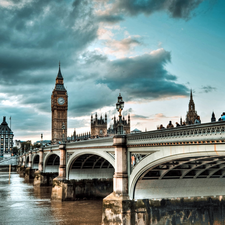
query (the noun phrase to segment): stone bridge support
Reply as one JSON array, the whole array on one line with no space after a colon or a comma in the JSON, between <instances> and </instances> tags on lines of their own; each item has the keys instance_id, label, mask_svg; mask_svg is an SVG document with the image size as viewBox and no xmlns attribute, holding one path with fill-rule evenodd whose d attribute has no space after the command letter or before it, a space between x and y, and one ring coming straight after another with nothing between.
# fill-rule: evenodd
<instances>
[{"instance_id":1,"label":"stone bridge support","mask_svg":"<svg viewBox=\"0 0 225 225\"><path fill-rule=\"evenodd\" d=\"M59 146L60 152L60 159L59 172L59 176L55 178L54 178L53 182L51 199L54 200L58 200L62 201L69 200L73 200L74 196L74 192L73 185L70 181L66 179L66 144L63 144Z\"/></svg>"},{"instance_id":2,"label":"stone bridge support","mask_svg":"<svg viewBox=\"0 0 225 225\"><path fill-rule=\"evenodd\" d=\"M129 225L133 224L131 219L133 210L133 201L129 200L128 189L128 155L126 143L126 135L116 135L113 140L113 144L115 147L115 172L113 180L114 184L113 185L113 191L110 195L103 199L103 207L102 224L104 225L106 224L115 225L119 224L120 225L124 224Z\"/></svg>"},{"instance_id":3,"label":"stone bridge support","mask_svg":"<svg viewBox=\"0 0 225 225\"><path fill-rule=\"evenodd\" d=\"M34 186L49 186L51 185L53 181L52 181L57 175L57 173L45 173L43 170L43 162L44 154L44 150L45 149L41 148L39 150L39 159L38 172L37 170L34 174Z\"/></svg>"},{"instance_id":4,"label":"stone bridge support","mask_svg":"<svg viewBox=\"0 0 225 225\"><path fill-rule=\"evenodd\" d=\"M26 166L25 168L26 161L25 163L26 159L26 157L25 152L21 157L22 162L21 160L21 162L22 164L19 169L18 172L21 177L24 177L25 175Z\"/></svg>"},{"instance_id":5,"label":"stone bridge support","mask_svg":"<svg viewBox=\"0 0 225 225\"><path fill-rule=\"evenodd\" d=\"M29 180L34 179L34 175L35 171L36 170L32 169L32 151L29 151L28 160L28 166L25 171L25 180L27 181L31 181Z\"/></svg>"},{"instance_id":6,"label":"stone bridge support","mask_svg":"<svg viewBox=\"0 0 225 225\"><path fill-rule=\"evenodd\" d=\"M17 169L17 173L20 174L20 169L22 165L22 156L20 155L19 157Z\"/></svg>"}]
</instances>

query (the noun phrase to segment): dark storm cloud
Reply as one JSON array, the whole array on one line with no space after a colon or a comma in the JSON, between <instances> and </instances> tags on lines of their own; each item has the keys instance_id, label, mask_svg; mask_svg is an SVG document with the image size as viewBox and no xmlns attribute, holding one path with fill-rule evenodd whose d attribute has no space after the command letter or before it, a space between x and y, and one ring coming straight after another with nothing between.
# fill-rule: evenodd
<instances>
[{"instance_id":1,"label":"dark storm cloud","mask_svg":"<svg viewBox=\"0 0 225 225\"><path fill-rule=\"evenodd\" d=\"M5 7L0 7L0 49L0 80L1 84L10 84L22 82L25 83L43 83L50 82L50 80L42 79L26 74L36 70L42 70L43 77L47 77L43 72L51 68L56 67L56 62L62 60L64 65L69 65L73 62L72 57L77 55L81 51L92 41L96 39L98 26L94 16L91 1L83 0L76 0L71 5L68 1L66 5L64 1L48 1L36 0L19 6Z\"/></svg>"},{"instance_id":2,"label":"dark storm cloud","mask_svg":"<svg viewBox=\"0 0 225 225\"><path fill-rule=\"evenodd\" d=\"M128 100L143 100L160 98L186 94L188 90L185 86L177 82L177 77L170 74L164 66L172 60L170 53L160 49L154 53L111 61L104 55L94 52L87 52L87 48L96 38L100 22L114 23L123 20L124 17L119 14L95 15L93 1L89 0L61 1L42 0L24 1L12 0L14 5L7 7L0 6L0 91L7 96L0 96L3 101L15 101L15 105L2 104L0 108L0 115L12 116L13 126L17 131L16 135L25 133L31 135L35 133L49 132L51 124L51 108L50 99L58 69L58 61L61 60L61 68L68 94L68 113L69 117L89 115L105 106L115 106L120 90L126 104ZM142 45L141 40L133 37L124 39L119 42L107 42L110 47L118 50L118 45L123 47L124 51L129 50L135 45ZM86 126L86 122L69 120L69 127ZM124 115L131 113L132 109L124 110ZM122 9L131 15L137 15L130 12ZM117 114L114 110L109 115ZM138 13L143 12L138 8Z\"/></svg>"},{"instance_id":3,"label":"dark storm cloud","mask_svg":"<svg viewBox=\"0 0 225 225\"><path fill-rule=\"evenodd\" d=\"M105 84L112 90L120 89L124 92L126 92L126 96L129 96L129 100L133 100L142 99L144 100L161 98L175 96L181 96L188 95L188 89L185 85L177 83L177 77L169 73L165 68L166 64L170 63L171 59L171 54L163 49L159 49L156 51L154 51L149 54L145 54L140 56L129 58L120 59L108 62L107 66L106 71L110 71L110 73L103 73L102 77L95 82Z\"/></svg>"},{"instance_id":4,"label":"dark storm cloud","mask_svg":"<svg viewBox=\"0 0 225 225\"><path fill-rule=\"evenodd\" d=\"M146 15L149 15L155 12L160 11L164 11L168 13L172 18L179 18L188 19L193 15L192 11L199 6L199 4L203 2L203 0L149 0L115 0L115 1L112 5L111 9L107 10L105 14L110 14L112 13L120 15L126 14L127 15L134 16L139 14L142 13Z\"/></svg>"}]
</instances>

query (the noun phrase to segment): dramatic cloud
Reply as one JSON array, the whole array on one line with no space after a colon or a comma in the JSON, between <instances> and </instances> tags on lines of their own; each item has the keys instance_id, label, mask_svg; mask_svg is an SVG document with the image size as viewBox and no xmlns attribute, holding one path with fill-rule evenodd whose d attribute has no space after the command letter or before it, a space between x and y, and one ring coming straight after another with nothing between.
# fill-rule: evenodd
<instances>
[{"instance_id":1,"label":"dramatic cloud","mask_svg":"<svg viewBox=\"0 0 225 225\"><path fill-rule=\"evenodd\" d=\"M111 39L106 41L105 44L108 47L105 49L105 53L107 54L111 54L115 55L120 58L120 57L124 57L127 53L134 49L134 47L139 46L137 45L142 45L142 43L139 39L141 38L138 36L130 36L121 40L115 40Z\"/></svg>"},{"instance_id":2,"label":"dramatic cloud","mask_svg":"<svg viewBox=\"0 0 225 225\"><path fill-rule=\"evenodd\" d=\"M103 73L102 77L95 82L105 84L112 90L118 89L126 93L126 96L129 96L129 100L141 99L145 100L150 99L164 98L174 96L183 96L188 94L188 89L185 85L177 83L177 77L169 73L165 68L166 64L170 63L171 59L171 53L163 49L159 49L150 53L134 57L116 60L108 62L106 71L110 71L110 73Z\"/></svg>"},{"instance_id":3,"label":"dramatic cloud","mask_svg":"<svg viewBox=\"0 0 225 225\"><path fill-rule=\"evenodd\" d=\"M126 19L126 16L132 16L142 13L148 15L157 11L166 11L171 17L188 19L192 12L202 1L180 1L176 0L153 1L139 1L117 0L113 1L87 0L64 1L60 0L9 0L0 1L0 100L1 104L0 115L12 116L12 126L16 136L21 135L29 139L32 135L39 138L41 132L50 135L51 119L51 109L50 98L58 70L58 62L60 61L65 85L69 95L68 104L69 128L87 127L89 123L86 117L92 113L106 107L108 111L108 118L116 114L116 110L111 108L115 106L120 91L126 101L143 101L175 96L182 96L187 95L188 90L186 86L178 82L177 76L170 74L166 67L171 60L171 53L163 49L159 49L148 54L135 54L135 57L128 57L135 47L143 45L142 37L124 32L118 23ZM124 111L124 116L133 112L131 108ZM146 118L143 116L134 114L134 118ZM119 33L117 37L115 30ZM114 60L115 55L118 59Z\"/></svg>"},{"instance_id":4,"label":"dramatic cloud","mask_svg":"<svg viewBox=\"0 0 225 225\"><path fill-rule=\"evenodd\" d=\"M95 18L90 2L86 0L78 0L69 6L62 1L52 1L48 0L44 1L38 0L36 1L30 1L23 5L11 7L0 7L0 45L1 49L0 56L0 72L1 76L0 80L1 84L5 84L10 85L14 83L45 83L51 80L45 76L51 68L55 67L57 61L61 60L65 66L73 63L73 58L91 42L97 37L98 24L95 22ZM41 70L40 77L36 74Z\"/></svg>"},{"instance_id":5,"label":"dramatic cloud","mask_svg":"<svg viewBox=\"0 0 225 225\"><path fill-rule=\"evenodd\" d=\"M175 18L179 18L188 19L193 15L192 11L199 6L199 4L203 2L203 0L150 0L115 0L105 11L105 15L112 14L116 14L117 16L124 15L134 16L139 14L142 13L146 15L149 15L155 12L160 11L164 11L168 13L171 17Z\"/></svg>"}]
</instances>

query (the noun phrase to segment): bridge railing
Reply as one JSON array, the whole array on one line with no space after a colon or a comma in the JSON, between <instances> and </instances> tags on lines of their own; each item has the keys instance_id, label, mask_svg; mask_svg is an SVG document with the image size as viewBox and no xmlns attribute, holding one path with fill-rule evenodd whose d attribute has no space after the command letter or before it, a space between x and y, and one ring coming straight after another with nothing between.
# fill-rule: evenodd
<instances>
[{"instance_id":1,"label":"bridge railing","mask_svg":"<svg viewBox=\"0 0 225 225\"><path fill-rule=\"evenodd\" d=\"M175 142L178 144L195 144L200 143L217 142L225 142L225 121L215 122L210 123L198 124L183 126L173 128L156 130L152 131L144 132L143 133L129 134L127 136L127 144L130 145L144 143L168 143Z\"/></svg>"},{"instance_id":2,"label":"bridge railing","mask_svg":"<svg viewBox=\"0 0 225 225\"><path fill-rule=\"evenodd\" d=\"M104 137L100 138L97 138L85 140L83 140L71 142L66 143L67 150L68 149L78 148L89 147L93 147L108 146L113 144L113 137ZM57 150L59 149L59 145L51 145L53 146L48 146L44 147L44 151L53 150Z\"/></svg>"}]
</instances>

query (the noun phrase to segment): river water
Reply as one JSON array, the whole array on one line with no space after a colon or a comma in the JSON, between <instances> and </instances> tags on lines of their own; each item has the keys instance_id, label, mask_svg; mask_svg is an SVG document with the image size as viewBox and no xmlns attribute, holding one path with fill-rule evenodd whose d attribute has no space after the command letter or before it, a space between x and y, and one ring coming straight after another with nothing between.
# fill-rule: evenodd
<instances>
[{"instance_id":1,"label":"river water","mask_svg":"<svg viewBox=\"0 0 225 225\"><path fill-rule=\"evenodd\" d=\"M32 183L25 183L24 178L20 177L17 173L11 173L10 185L9 182L8 172L0 172L0 224L7 225L15 224L24 225L52 224L67 225L101 225L102 207L102 200L73 201L63 202L53 202L50 200L51 194L51 187L34 188Z\"/></svg>"}]
</instances>

